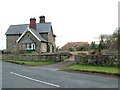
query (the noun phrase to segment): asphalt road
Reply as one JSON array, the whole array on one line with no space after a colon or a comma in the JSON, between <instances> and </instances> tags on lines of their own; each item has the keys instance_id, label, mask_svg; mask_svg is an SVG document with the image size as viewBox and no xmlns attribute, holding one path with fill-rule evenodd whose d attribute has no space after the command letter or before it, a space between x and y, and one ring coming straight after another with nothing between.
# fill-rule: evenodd
<instances>
[{"instance_id":1,"label":"asphalt road","mask_svg":"<svg viewBox=\"0 0 120 90\"><path fill-rule=\"evenodd\" d=\"M68 72L58 71L55 69L50 69L42 67L31 67L23 66L15 64L4 62L2 62L2 88L118 88L118 79L116 78L104 77L92 75L83 74L73 73Z\"/></svg>"}]
</instances>

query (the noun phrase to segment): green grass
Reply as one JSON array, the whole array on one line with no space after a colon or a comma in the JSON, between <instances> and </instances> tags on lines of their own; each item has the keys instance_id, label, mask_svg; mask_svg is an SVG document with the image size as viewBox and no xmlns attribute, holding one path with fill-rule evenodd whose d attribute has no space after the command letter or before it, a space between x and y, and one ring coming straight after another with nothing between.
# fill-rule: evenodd
<instances>
[{"instance_id":1,"label":"green grass","mask_svg":"<svg viewBox=\"0 0 120 90\"><path fill-rule=\"evenodd\" d=\"M86 72L100 73L109 74L113 74L117 75L120 74L118 71L118 68L116 67L107 67L95 66L85 65L76 64L72 65L63 69L65 71L78 71L83 72L81 71Z\"/></svg>"},{"instance_id":2,"label":"green grass","mask_svg":"<svg viewBox=\"0 0 120 90\"><path fill-rule=\"evenodd\" d=\"M54 64L55 62L50 61L52 62L44 61L31 61L19 60L6 60L6 62L9 62L22 65L33 66L38 66L45 65Z\"/></svg>"}]
</instances>

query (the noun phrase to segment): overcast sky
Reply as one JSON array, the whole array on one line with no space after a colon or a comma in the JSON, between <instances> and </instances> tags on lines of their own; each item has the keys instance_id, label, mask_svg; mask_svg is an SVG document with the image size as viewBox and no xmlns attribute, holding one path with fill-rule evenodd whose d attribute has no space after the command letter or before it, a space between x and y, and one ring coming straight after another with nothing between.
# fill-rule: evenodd
<instances>
[{"instance_id":1,"label":"overcast sky","mask_svg":"<svg viewBox=\"0 0 120 90\"><path fill-rule=\"evenodd\" d=\"M45 15L46 19L46 22L52 22L53 30L57 37L56 38L56 45L61 47L62 46L68 42L75 42L86 41L90 42L96 40L96 36L97 37L101 34L112 34L118 26L118 1L120 0L1 0L0 3L0 49L2 49L6 48L6 40L5 35L4 35L10 25L23 24L29 24L29 19L33 17L35 17L38 23L39 21L39 16L41 15Z\"/></svg>"}]
</instances>

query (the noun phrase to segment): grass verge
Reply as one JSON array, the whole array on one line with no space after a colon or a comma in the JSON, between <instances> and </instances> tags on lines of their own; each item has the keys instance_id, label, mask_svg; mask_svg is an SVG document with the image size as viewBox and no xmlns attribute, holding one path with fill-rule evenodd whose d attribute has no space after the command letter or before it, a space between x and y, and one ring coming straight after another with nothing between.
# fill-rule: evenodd
<instances>
[{"instance_id":1,"label":"grass verge","mask_svg":"<svg viewBox=\"0 0 120 90\"><path fill-rule=\"evenodd\" d=\"M85 72L98 73L102 74L115 75L119 76L120 74L119 70L117 69L119 68L113 67L107 67L95 66L85 65L76 64L72 65L61 70L66 71L72 71L76 72L74 71L79 72Z\"/></svg>"},{"instance_id":2,"label":"grass verge","mask_svg":"<svg viewBox=\"0 0 120 90\"><path fill-rule=\"evenodd\" d=\"M50 61L52 62L44 61L31 61L19 60L6 60L6 62L8 62L22 65L31 66L38 66L45 65L54 64L55 62Z\"/></svg>"}]
</instances>

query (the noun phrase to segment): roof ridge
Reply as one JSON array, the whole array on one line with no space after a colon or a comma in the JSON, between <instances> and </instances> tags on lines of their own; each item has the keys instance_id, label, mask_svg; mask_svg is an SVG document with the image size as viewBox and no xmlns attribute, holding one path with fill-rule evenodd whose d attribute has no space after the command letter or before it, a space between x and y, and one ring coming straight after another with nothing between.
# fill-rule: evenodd
<instances>
[{"instance_id":1,"label":"roof ridge","mask_svg":"<svg viewBox=\"0 0 120 90\"><path fill-rule=\"evenodd\" d=\"M26 25L30 25L28 24L17 24L15 25L9 25L12 26L17 26Z\"/></svg>"},{"instance_id":2,"label":"roof ridge","mask_svg":"<svg viewBox=\"0 0 120 90\"><path fill-rule=\"evenodd\" d=\"M30 25L28 24L15 24L13 25L9 25L11 26L15 26L26 25ZM51 22L46 22L44 23L35 23L38 24L51 24Z\"/></svg>"},{"instance_id":3,"label":"roof ridge","mask_svg":"<svg viewBox=\"0 0 120 90\"><path fill-rule=\"evenodd\" d=\"M38 24L51 24L51 22L46 22L44 23L35 23Z\"/></svg>"}]
</instances>

